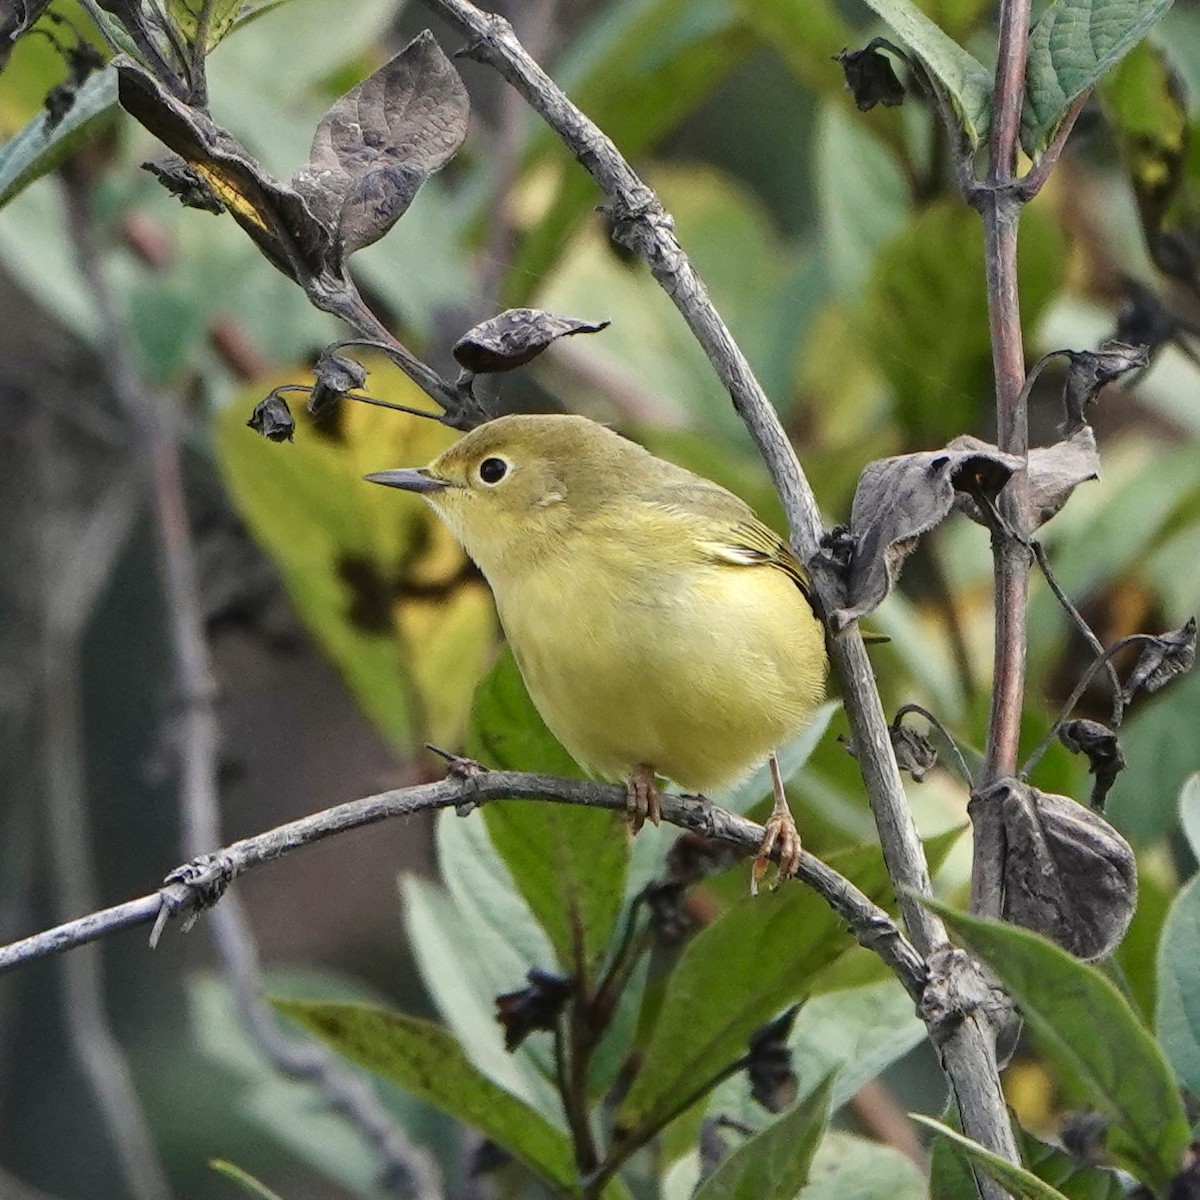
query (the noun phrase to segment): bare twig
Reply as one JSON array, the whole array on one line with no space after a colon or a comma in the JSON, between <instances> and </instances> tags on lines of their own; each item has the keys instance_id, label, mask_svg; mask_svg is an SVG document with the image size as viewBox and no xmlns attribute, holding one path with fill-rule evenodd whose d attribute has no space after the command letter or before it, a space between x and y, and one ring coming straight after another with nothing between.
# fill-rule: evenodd
<instances>
[{"instance_id":1,"label":"bare twig","mask_svg":"<svg viewBox=\"0 0 1200 1200\"><path fill-rule=\"evenodd\" d=\"M1120 679L1115 667L1105 653L1104 646L1073 603L1061 588L1052 570L1044 547L1040 541L1033 539L1031 545L1036 560L1047 583L1085 641L1106 666L1113 691L1113 708L1110 722L1114 730L1121 725L1124 713L1124 703Z\"/></svg>"},{"instance_id":2,"label":"bare twig","mask_svg":"<svg viewBox=\"0 0 1200 1200\"><path fill-rule=\"evenodd\" d=\"M863 1086L851 1099L850 1104L856 1118L867 1132L881 1142L892 1147L908 1158L922 1171L928 1170L929 1157L917 1134L916 1128L906 1111L882 1080L877 1079Z\"/></svg>"},{"instance_id":3,"label":"bare twig","mask_svg":"<svg viewBox=\"0 0 1200 1200\"><path fill-rule=\"evenodd\" d=\"M506 798L549 801L624 812L627 795L623 786L509 771L487 771L469 776L453 775L440 781L386 792L342 804L239 841L173 872L160 891L0 948L0 973L132 926L151 924L164 912L166 919L191 916L215 902L236 875L319 841L365 825L449 807L467 811L488 802ZM923 958L904 937L890 916L841 875L805 851L796 876L815 889L848 925L858 941L881 956L915 999L922 994L925 974ZM749 858L759 853L765 831L760 824L722 809L705 798L662 795L662 818L669 823L734 846Z\"/></svg>"},{"instance_id":4,"label":"bare twig","mask_svg":"<svg viewBox=\"0 0 1200 1200\"><path fill-rule=\"evenodd\" d=\"M1038 194L1048 179L1062 152L1078 118L1091 96L1090 87L1071 105L1047 147L1037 162L1017 184L1018 195L1024 200L1030 200Z\"/></svg>"}]
</instances>

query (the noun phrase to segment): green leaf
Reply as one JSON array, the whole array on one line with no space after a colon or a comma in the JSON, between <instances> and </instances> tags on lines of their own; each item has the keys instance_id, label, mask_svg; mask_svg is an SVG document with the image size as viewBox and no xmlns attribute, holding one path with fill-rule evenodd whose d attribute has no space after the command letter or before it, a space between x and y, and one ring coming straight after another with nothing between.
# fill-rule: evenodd
<instances>
[{"instance_id":1,"label":"green leaf","mask_svg":"<svg viewBox=\"0 0 1200 1200\"><path fill-rule=\"evenodd\" d=\"M665 995L639 1071L617 1114L618 1127L629 1128L658 1121L685 1095L743 1053L750 1034L786 1006L810 995L820 970L857 947L825 901L812 890L790 884L771 894L740 900L688 943L667 982ZM891 885L877 845L867 845L831 854L827 861L880 905L892 904ZM927 848L933 866L949 848L949 839L938 839Z\"/></svg>"},{"instance_id":2,"label":"green leaf","mask_svg":"<svg viewBox=\"0 0 1200 1200\"><path fill-rule=\"evenodd\" d=\"M674 219L678 237L769 395L783 398L792 394L796 344L814 307L829 286L816 256L783 241L758 196L712 167L673 164L656 168L648 178ZM705 355L666 294L646 271L632 270L613 254L610 239L599 226L592 226L570 242L558 265L532 301L553 312L619 313L622 317L600 337L575 340L569 351L573 360L606 378L624 381L661 422L684 424L717 436L723 444L753 451L744 428ZM656 331L653 339L643 336L646 328ZM551 353L543 370L554 367Z\"/></svg>"},{"instance_id":3,"label":"green leaf","mask_svg":"<svg viewBox=\"0 0 1200 1200\"><path fill-rule=\"evenodd\" d=\"M978 60L952 39L909 0L866 0L869 5L894 31L946 90L961 125L974 148L986 137L990 121L992 76Z\"/></svg>"},{"instance_id":4,"label":"green leaf","mask_svg":"<svg viewBox=\"0 0 1200 1200\"><path fill-rule=\"evenodd\" d=\"M831 1101L833 1112L845 1105L858 1091L925 1039L925 1026L915 1015L913 1002L896 979L890 976L878 982L816 994L805 1001L797 1017L787 1043L792 1055L792 1068L799 1082L799 1097L803 1098L818 1081L834 1075L835 1081ZM709 1118L724 1117L753 1127L761 1121L763 1109L751 1096L751 1084L745 1072L740 1072L714 1090L705 1108Z\"/></svg>"},{"instance_id":5,"label":"green leaf","mask_svg":"<svg viewBox=\"0 0 1200 1200\"><path fill-rule=\"evenodd\" d=\"M212 50L233 29L243 5L242 0L166 0L165 8L168 19L176 31L180 33L188 44L194 43L199 33L199 23L206 4L210 5L210 12L206 40L206 53Z\"/></svg>"},{"instance_id":6,"label":"green leaf","mask_svg":"<svg viewBox=\"0 0 1200 1200\"><path fill-rule=\"evenodd\" d=\"M1170 6L1171 0L1053 0L1036 22L1030 37L1021 137L1024 148L1032 157L1043 149L1073 102L1093 85L1131 49Z\"/></svg>"},{"instance_id":7,"label":"green leaf","mask_svg":"<svg viewBox=\"0 0 1200 1200\"><path fill-rule=\"evenodd\" d=\"M875 258L860 313L860 334L892 386L897 414L911 438L935 445L978 423L992 386L983 247L977 216L959 202L945 199L926 206L882 247ZM1055 218L1035 205L1028 208L1021 223L1019 272L1023 326L1028 336L1058 290L1065 262L1063 235Z\"/></svg>"},{"instance_id":8,"label":"green leaf","mask_svg":"<svg viewBox=\"0 0 1200 1200\"><path fill-rule=\"evenodd\" d=\"M426 463L449 444L453 436L436 422L355 403L343 403L330 429L318 430L305 412L298 412L295 444L271 444L244 426L254 404L283 378L257 383L218 414L214 437L219 464L242 518L279 566L297 611L343 676L360 705L393 744L410 751L425 740L454 745L461 737L472 691L490 655L494 637L493 606L485 585L468 571L466 557L447 529L418 498L362 482L364 473L382 468ZM371 395L419 407L426 398L391 368L374 365L368 386Z\"/></svg>"},{"instance_id":9,"label":"green leaf","mask_svg":"<svg viewBox=\"0 0 1200 1200\"><path fill-rule=\"evenodd\" d=\"M810 1165L828 1121L833 1082L831 1077L825 1079L812 1093L778 1120L748 1140L725 1159L695 1192L694 1200L744 1200L747 1196L760 1200L791 1200L807 1181Z\"/></svg>"},{"instance_id":10,"label":"green leaf","mask_svg":"<svg viewBox=\"0 0 1200 1200\"><path fill-rule=\"evenodd\" d=\"M584 980L605 951L621 908L629 853L629 834L621 813L513 800L487 804L483 812L489 836L529 906L549 936L564 970ZM468 752L490 766L579 777L583 774L549 732L527 694L511 651L506 648L476 693L468 739Z\"/></svg>"},{"instance_id":11,"label":"green leaf","mask_svg":"<svg viewBox=\"0 0 1200 1200\"><path fill-rule=\"evenodd\" d=\"M931 1117L912 1112L909 1118L932 1130L936 1135L949 1141L963 1155L1020 1200L1068 1200L1061 1193L1024 1168L1010 1163L998 1155Z\"/></svg>"},{"instance_id":12,"label":"green leaf","mask_svg":"<svg viewBox=\"0 0 1200 1200\"><path fill-rule=\"evenodd\" d=\"M816 134L817 196L821 215L822 243L837 298L847 301L857 300L867 281L876 253L900 229L911 208L907 184L894 158L880 142L838 104L826 103L820 111Z\"/></svg>"},{"instance_id":13,"label":"green leaf","mask_svg":"<svg viewBox=\"0 0 1200 1200\"><path fill-rule=\"evenodd\" d=\"M1128 1194L1128 1189L1120 1173L1110 1168L1088 1165L1064 1150L1042 1141L1018 1126L1015 1131L1023 1161L1032 1174L1057 1189L1068 1200L1123 1200Z\"/></svg>"},{"instance_id":14,"label":"green leaf","mask_svg":"<svg viewBox=\"0 0 1200 1200\"><path fill-rule=\"evenodd\" d=\"M529 962L493 936L490 928L477 926L477 913L465 913L436 886L413 875L403 879L405 928L427 993L469 1060L498 1085L528 1103L557 1128L562 1124L561 1102L547 1075L554 1068L550 1047L540 1045L536 1034L511 1054L505 1049L501 1028L496 1019L495 996L523 987Z\"/></svg>"},{"instance_id":15,"label":"green leaf","mask_svg":"<svg viewBox=\"0 0 1200 1200\"><path fill-rule=\"evenodd\" d=\"M808 1182L795 1200L927 1200L929 1194L923 1175L909 1158L895 1149L837 1129L829 1129L822 1140L811 1163Z\"/></svg>"},{"instance_id":16,"label":"green leaf","mask_svg":"<svg viewBox=\"0 0 1200 1200\"><path fill-rule=\"evenodd\" d=\"M435 1105L487 1136L551 1185L577 1196L578 1181L569 1140L525 1103L496 1085L471 1064L452 1035L440 1026L407 1015L365 1005L287 1001L275 1001L276 1008L355 1063Z\"/></svg>"},{"instance_id":17,"label":"green leaf","mask_svg":"<svg viewBox=\"0 0 1200 1200\"><path fill-rule=\"evenodd\" d=\"M1179 815L1183 831L1194 858L1200 861L1200 771L1192 774L1185 780L1179 796Z\"/></svg>"},{"instance_id":18,"label":"green leaf","mask_svg":"<svg viewBox=\"0 0 1200 1200\"><path fill-rule=\"evenodd\" d=\"M117 111L116 74L107 67L90 75L79 89L70 109L57 125L50 126L46 112L40 112L19 132L0 147L0 207L34 181L54 169L84 141L106 124Z\"/></svg>"},{"instance_id":19,"label":"green leaf","mask_svg":"<svg viewBox=\"0 0 1200 1200\"><path fill-rule=\"evenodd\" d=\"M1046 1057L1086 1093L1090 1103L1113 1119L1108 1142L1111 1151L1149 1186L1163 1190L1176 1173L1189 1139L1189 1128L1179 1092L1163 1054L1121 994L1097 968L1077 960L1041 936L1013 926L969 916L931 903L965 944L980 954L996 973L1024 1015L1028 1028Z\"/></svg>"},{"instance_id":20,"label":"green leaf","mask_svg":"<svg viewBox=\"0 0 1200 1200\"><path fill-rule=\"evenodd\" d=\"M1196 877L1180 891L1169 911L1159 948L1156 1026L1163 1050L1180 1081L1193 1092L1200 1091L1200 956L1196 953L1200 942L1200 877Z\"/></svg>"},{"instance_id":21,"label":"green leaf","mask_svg":"<svg viewBox=\"0 0 1200 1200\"><path fill-rule=\"evenodd\" d=\"M249 1195L255 1196L262 1200L282 1200L277 1194L241 1168L230 1162L220 1159L211 1160L209 1165L214 1171L231 1180Z\"/></svg>"}]
</instances>

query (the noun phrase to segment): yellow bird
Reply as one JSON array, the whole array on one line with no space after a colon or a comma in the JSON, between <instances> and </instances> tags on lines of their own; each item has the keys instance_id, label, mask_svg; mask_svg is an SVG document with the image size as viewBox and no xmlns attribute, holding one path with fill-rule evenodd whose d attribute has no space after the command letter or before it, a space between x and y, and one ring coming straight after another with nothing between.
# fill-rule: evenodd
<instances>
[{"instance_id":1,"label":"yellow bird","mask_svg":"<svg viewBox=\"0 0 1200 1200\"><path fill-rule=\"evenodd\" d=\"M805 724L823 695L827 666L823 631L810 603L808 575L788 545L758 520L746 503L716 484L657 457L603 426L577 415L502 416L471 431L426 467L382 471L366 479L421 494L455 534L487 579L529 694L550 730L585 769L599 777L626 781L633 832L660 815L655 779L659 775L690 791L703 792L733 783L770 758L776 801L754 874L757 883L778 840L781 878L795 872L799 843L773 753Z\"/></svg>"}]
</instances>

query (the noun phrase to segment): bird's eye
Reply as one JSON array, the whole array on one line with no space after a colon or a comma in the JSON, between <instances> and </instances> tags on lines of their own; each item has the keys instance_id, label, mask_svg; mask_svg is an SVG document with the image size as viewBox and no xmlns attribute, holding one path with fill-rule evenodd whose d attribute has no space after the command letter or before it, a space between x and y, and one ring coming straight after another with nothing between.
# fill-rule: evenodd
<instances>
[{"instance_id":1,"label":"bird's eye","mask_svg":"<svg viewBox=\"0 0 1200 1200\"><path fill-rule=\"evenodd\" d=\"M503 459L496 457L490 457L483 460L479 467L479 477L485 484L494 484L503 479L508 470L508 463Z\"/></svg>"}]
</instances>

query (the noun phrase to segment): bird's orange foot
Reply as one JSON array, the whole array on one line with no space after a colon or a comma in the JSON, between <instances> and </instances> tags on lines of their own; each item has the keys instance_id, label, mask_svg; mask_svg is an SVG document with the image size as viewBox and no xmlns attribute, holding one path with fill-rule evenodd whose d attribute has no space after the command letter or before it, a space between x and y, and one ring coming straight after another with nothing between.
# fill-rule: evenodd
<instances>
[{"instance_id":1,"label":"bird's orange foot","mask_svg":"<svg viewBox=\"0 0 1200 1200\"><path fill-rule=\"evenodd\" d=\"M626 782L626 810L632 833L636 835L648 818L656 827L661 821L661 806L659 796L655 783L655 772L649 764L641 763L636 766Z\"/></svg>"},{"instance_id":2,"label":"bird's orange foot","mask_svg":"<svg viewBox=\"0 0 1200 1200\"><path fill-rule=\"evenodd\" d=\"M773 809L765 825L764 837L752 867L751 894L757 895L760 884L766 873L774 852L778 853L778 869L773 888L796 874L802 855L802 846L797 826L788 806L783 784L776 759L773 754L770 760L774 797Z\"/></svg>"}]
</instances>

